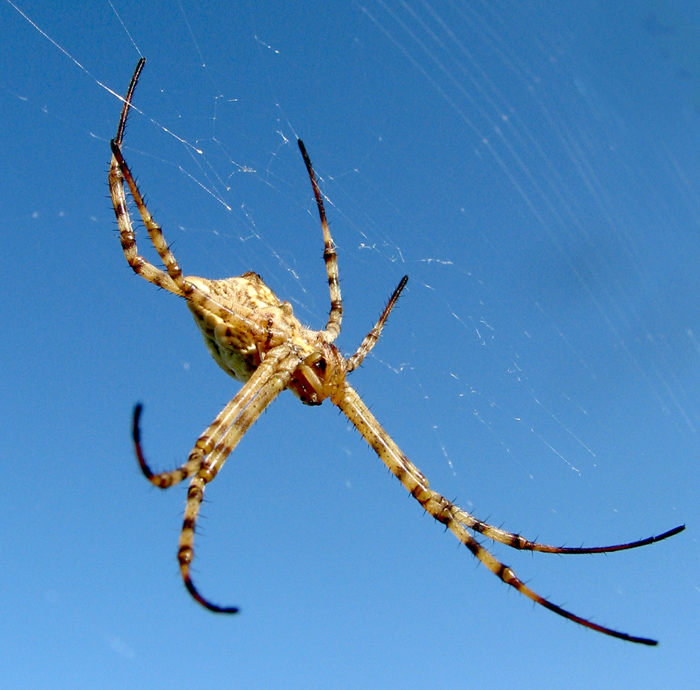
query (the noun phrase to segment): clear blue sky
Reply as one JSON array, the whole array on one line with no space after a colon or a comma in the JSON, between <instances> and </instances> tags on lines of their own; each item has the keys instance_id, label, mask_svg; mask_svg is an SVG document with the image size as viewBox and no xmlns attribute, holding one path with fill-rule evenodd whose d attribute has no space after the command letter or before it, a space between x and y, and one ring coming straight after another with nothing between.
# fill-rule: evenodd
<instances>
[{"instance_id":1,"label":"clear blue sky","mask_svg":"<svg viewBox=\"0 0 700 690\"><path fill-rule=\"evenodd\" d=\"M3 501L0 673L6 688L417 688L421 687L670 688L698 681L700 422L700 12L689 3L463 2L369 0L365 3L167 2L116 0L110 2L15 2L70 58L3 0L0 4L0 268L3 279L0 400ZM284 393L244 439L208 492L196 548L195 581L212 600L242 607L237 618L216 617L193 603L180 582L176 558L185 487L158 492L139 473L130 440L130 411L142 401L144 448L156 468L182 463L198 435L239 388L209 358L184 304L133 275L121 252L107 188L107 170L121 103L107 88L123 95L140 54L148 59L123 149L185 272L217 279L254 270L315 329L324 326L329 302L312 191L293 138L303 138L319 175L339 256L345 315L339 347L352 353L405 272L411 280L378 345L351 381L399 444L439 490L482 518L550 544L590 545L638 539L685 522L687 531L667 542L627 553L584 557L519 554L499 545L494 552L541 594L599 623L661 640L656 649L635 647L586 630L537 607L503 585L419 509L332 405L309 409Z\"/></svg>"}]
</instances>

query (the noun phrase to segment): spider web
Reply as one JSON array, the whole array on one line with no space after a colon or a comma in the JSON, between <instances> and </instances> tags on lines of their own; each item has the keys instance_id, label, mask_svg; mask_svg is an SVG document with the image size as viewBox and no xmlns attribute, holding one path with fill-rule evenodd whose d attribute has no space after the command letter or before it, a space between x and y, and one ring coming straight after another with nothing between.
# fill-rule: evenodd
<instances>
[{"instance_id":1,"label":"spider web","mask_svg":"<svg viewBox=\"0 0 700 690\"><path fill-rule=\"evenodd\" d=\"M17 78L3 84L8 102L47 121L54 137L98 151L86 164L103 180L121 95L140 54L148 58L126 134L125 154L185 272L217 279L253 270L313 328L323 328L329 308L320 229L311 189L294 138L303 138L320 179L338 255L345 312L339 347L351 353L372 325L402 274L411 280L371 357L351 379L380 421L437 488L486 519L555 542L585 537L587 543L655 531L688 520L700 422L697 265L699 257L697 154L700 71L694 62L698 18L688 9L651 1L626 10L555 8L549 3L369 1L338 10L222 2L206 9L184 2L169 5L103 2L84 21L78 6L57 18L39 4L16 5L32 23ZM117 373L139 367L139 381L125 383L113 405L123 411L143 397L154 448L172 464L232 394L231 382L214 370L180 304L133 280L107 306L120 332ZM352 431L282 395L241 446L241 457L279 457L275 482L237 465L236 484L307 487L338 501L366 494L368 452ZM90 210L54 206L89 228L89 241L100 243L101 295L121 288L126 270L115 237L103 237L110 210L99 188ZM57 70L56 87L39 85L43 63ZM4 22L26 23L6 1ZM302 480L280 465L306 466ZM211 563L214 534L201 541ZM389 492L371 488L378 504ZM140 248L154 259L141 231ZM558 593L569 589L543 580ZM223 576L218 591L230 591Z\"/></svg>"},{"instance_id":2,"label":"spider web","mask_svg":"<svg viewBox=\"0 0 700 690\"><path fill-rule=\"evenodd\" d=\"M321 328L328 310L315 207L293 139L304 137L320 176L339 256L346 313L340 346L349 352L358 344L403 272L410 275L409 291L391 320L360 387L371 400L376 376L381 390L398 390L411 402L407 414L423 421L411 455L430 458L442 481L462 481L468 506L475 498L473 482L492 466L499 494L503 475L514 475L518 493L528 491L536 504L542 491L527 484L552 472L571 475L579 491L599 494L598 505L613 513L619 507L616 490L601 499L595 473L621 449L597 440L613 428L619 391L637 390L654 414L680 434L696 435L700 410L685 375L699 352L691 315L676 308L694 285L691 266L679 270L684 290L665 282L664 270L697 243L691 222L675 249L659 259L659 245L668 245L668 217L676 207L686 226L697 209L697 196L682 160L679 137L662 139L631 103L611 95L629 64L607 76L600 67L608 55L601 39L591 41L575 15L538 26L533 8L510 14L503 7L454 3L443 11L426 2L376 2L353 8L352 21L334 52L320 53L324 35L311 35L304 51L274 22L267 22L249 8L225 17L240 28L241 38L231 46L227 36L202 30L203 15L179 2L168 26L180 49L166 57L131 7L108 3L107 15L124 54L149 58L126 139L131 162L187 272L220 278L254 269L310 325ZM659 69L690 71L681 49L666 39L679 17L651 12L629 16L650 55L670 55ZM123 90L126 56L109 84L50 36L46 37L111 95ZM680 83L681 119L694 123L697 92ZM664 198L655 187L658 176L667 177L677 199ZM637 473L635 453L613 476ZM507 510L514 496L506 491L497 513ZM333 86L342 64L344 70L342 94ZM551 497L547 509L555 512L562 507ZM623 44L615 58L629 59ZM351 113L338 123L338 111Z\"/></svg>"},{"instance_id":3,"label":"spider web","mask_svg":"<svg viewBox=\"0 0 700 690\"><path fill-rule=\"evenodd\" d=\"M340 105L322 70L311 48L299 55L287 38L252 15L239 56L216 56L216 39L196 31L197 14L179 4L176 23L184 41L174 80L152 59L137 98L146 109L146 122L130 125L131 146L152 158L136 168L163 204L162 190L180 189L181 204L157 210L193 273L221 277L253 269L294 306L301 319L319 328L328 312L323 272L319 270L315 210L293 140L305 137L321 178L340 257L346 309L343 343L348 351L359 341L404 271L411 276L410 290L375 355L390 388L410 389L416 415L426 420L427 454L440 454L453 476L466 469L464 464L500 462L502 470L530 478L557 468L588 476L610 451L593 440L607 428L610 409L592 419L592 407L619 385L639 387L649 404L680 433L696 434L699 410L677 365L694 360L697 349L691 320L676 317L655 254L656 244L644 245L639 233L662 230L673 203L656 193L653 178L634 175L637 167L675 178L679 202L691 215L698 199L679 167L676 141L659 141L645 122L622 121L613 110L630 104L609 103L595 82L604 48L600 42L577 53L578 30L566 19L545 28L532 25L532 11L507 19L495 8L455 5L442 13L428 3L374 3L355 8L354 16L386 61L373 60L374 82L381 83L398 68L421 86L414 96L396 90L394 107L377 112L351 131L355 151L330 113ZM431 140L417 123L394 121L398 109L413 107L425 92L430 102L423 116L441 124ZM658 28L676 17L634 16L649 51L664 51ZM370 49L349 52L347 83L363 71ZM370 98L374 84L359 83L348 103ZM691 117L696 93L687 88L685 117ZM392 337L398 318L407 321L403 337ZM639 208L640 188L649 202Z\"/></svg>"}]
</instances>

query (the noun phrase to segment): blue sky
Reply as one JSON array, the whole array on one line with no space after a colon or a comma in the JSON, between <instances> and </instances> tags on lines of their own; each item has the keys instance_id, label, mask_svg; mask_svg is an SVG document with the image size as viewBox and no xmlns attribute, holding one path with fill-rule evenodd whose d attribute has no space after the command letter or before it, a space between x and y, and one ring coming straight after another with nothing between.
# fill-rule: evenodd
<instances>
[{"instance_id":1,"label":"blue sky","mask_svg":"<svg viewBox=\"0 0 700 690\"><path fill-rule=\"evenodd\" d=\"M373 0L360 3L177 2L16 2L35 27L5 0L0 3L0 206L2 221L2 458L5 480L5 523L0 545L3 573L0 669L8 688L205 687L470 687L667 688L698 679L700 412L700 12L688 3L452 2ZM253 270L313 328L324 326L329 308L321 239L312 193L294 138L303 137L321 182L338 251L345 310L340 349L353 353L404 273L411 279L376 348L351 381L392 436L438 490L481 518L549 544L590 545L634 540L687 522L687 532L661 544L612 556L560 557L493 550L539 593L601 624L661 640L655 650L622 643L566 622L508 590L420 509L331 404L309 409L284 393L248 433L208 492L196 546L195 581L212 600L242 607L237 618L217 617L194 605L180 582L175 555L186 489L158 492L139 473L129 437L133 404L144 403L143 443L154 467L170 468L183 461L197 437L239 388L209 358L184 304L133 275L121 252L107 188L110 138L115 134L123 95L140 54L148 58L125 139L124 152L185 272L217 279ZM154 258L142 231L139 248Z\"/></svg>"}]
</instances>

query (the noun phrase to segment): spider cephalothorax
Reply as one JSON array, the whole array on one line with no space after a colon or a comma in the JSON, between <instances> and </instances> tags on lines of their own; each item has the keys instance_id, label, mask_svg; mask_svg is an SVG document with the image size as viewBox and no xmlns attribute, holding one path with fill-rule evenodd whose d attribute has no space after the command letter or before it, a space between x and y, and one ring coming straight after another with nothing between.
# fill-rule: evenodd
<instances>
[{"instance_id":1,"label":"spider cephalothorax","mask_svg":"<svg viewBox=\"0 0 700 690\"><path fill-rule=\"evenodd\" d=\"M320 405L325 399L330 398L336 405L341 398L346 374L344 358L333 344L319 341L316 349L300 363L292 377L289 388L305 405Z\"/></svg>"},{"instance_id":2,"label":"spider cephalothorax","mask_svg":"<svg viewBox=\"0 0 700 690\"><path fill-rule=\"evenodd\" d=\"M221 368L238 381L247 382L266 357L289 350L289 357L298 360L287 387L305 404L318 405L342 388L346 371L345 360L323 331L315 331L305 328L294 316L290 303L280 301L256 273L249 272L238 277L213 281L189 276L184 279L221 306L245 319L246 331L231 326L227 319L194 301L187 302L210 353Z\"/></svg>"},{"instance_id":3,"label":"spider cephalothorax","mask_svg":"<svg viewBox=\"0 0 700 690\"><path fill-rule=\"evenodd\" d=\"M200 604L215 612L234 613L239 609L214 605L200 594L190 579L195 527L206 484L214 478L239 441L264 410L283 390L289 389L306 405L319 405L328 397L345 415L423 509L449 529L491 572L534 602L578 624L621 639L649 645L657 644L654 640L629 635L588 621L550 602L526 586L511 569L498 561L476 540L471 531L517 549L562 554L600 553L630 549L663 540L683 530L684 525L640 541L611 546L582 548L554 547L531 541L478 520L430 488L427 479L401 451L346 380L346 375L358 367L377 341L388 316L407 282L403 277L376 324L353 355L345 359L333 343L341 330L342 308L336 253L326 219L322 196L303 142L298 142L315 195L324 237L324 255L332 305L325 330L317 331L306 328L294 317L291 305L278 299L257 274L251 272L224 280L211 280L183 275L158 226L149 213L121 151L127 117L144 60L138 63L126 96L116 136L113 141L109 183L125 258L134 271L150 282L186 300L212 356L225 372L245 384L198 439L186 462L175 471L153 474L142 453L139 425L141 406L135 408L133 432L136 453L143 473L154 485L164 489L189 477L190 481L178 555L182 577L189 592ZM127 206L125 181L153 244L166 267L164 272L139 255Z\"/></svg>"}]
</instances>

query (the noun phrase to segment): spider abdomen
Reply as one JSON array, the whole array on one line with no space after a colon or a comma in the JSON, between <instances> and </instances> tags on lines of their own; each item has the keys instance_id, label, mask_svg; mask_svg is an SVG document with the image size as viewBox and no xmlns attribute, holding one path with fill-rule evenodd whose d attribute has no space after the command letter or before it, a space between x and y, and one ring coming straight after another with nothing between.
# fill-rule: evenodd
<instances>
[{"instance_id":1,"label":"spider abdomen","mask_svg":"<svg viewBox=\"0 0 700 690\"><path fill-rule=\"evenodd\" d=\"M188 305L208 349L214 359L224 371L237 380L247 382L263 360L267 351L292 338L302 329L301 324L294 318L290 304L279 300L257 274L251 272L241 276L220 280L209 280L191 276L185 280L197 290L203 292L231 315L227 318L188 298Z\"/></svg>"}]
</instances>

